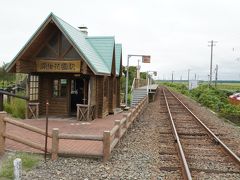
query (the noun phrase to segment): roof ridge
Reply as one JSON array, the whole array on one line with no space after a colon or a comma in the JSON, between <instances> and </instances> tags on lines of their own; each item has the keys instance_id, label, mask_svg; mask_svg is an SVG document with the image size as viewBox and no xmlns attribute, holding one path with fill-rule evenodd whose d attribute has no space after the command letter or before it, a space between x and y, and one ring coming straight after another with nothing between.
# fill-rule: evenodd
<instances>
[{"instance_id":1,"label":"roof ridge","mask_svg":"<svg viewBox=\"0 0 240 180\"><path fill-rule=\"evenodd\" d=\"M108 66L103 58L99 54L92 45L87 39L86 37L88 37L78 29L68 23L57 16L53 14L53 18L57 21L59 22L59 20L61 21L75 30L79 33L81 34L82 38L84 38L88 44L94 51L98 57L100 59L101 59L104 64L109 72L109 73L111 72L109 68L108 67ZM93 63L92 65L91 60L88 60L88 58L82 50L77 47L84 56L87 59L94 69L95 71L98 69L95 69ZM58 23L62 28L65 32L66 33L68 34L69 38L71 38L72 41L76 44L75 40L73 39L72 38L70 34L63 28L65 27L62 27L61 23Z\"/></svg>"},{"instance_id":2,"label":"roof ridge","mask_svg":"<svg viewBox=\"0 0 240 180\"><path fill-rule=\"evenodd\" d=\"M53 13L51 11L51 15L56 18L59 19L73 28L79 32L84 36L88 36L85 34L79 29L73 26L64 20Z\"/></svg>"}]
</instances>

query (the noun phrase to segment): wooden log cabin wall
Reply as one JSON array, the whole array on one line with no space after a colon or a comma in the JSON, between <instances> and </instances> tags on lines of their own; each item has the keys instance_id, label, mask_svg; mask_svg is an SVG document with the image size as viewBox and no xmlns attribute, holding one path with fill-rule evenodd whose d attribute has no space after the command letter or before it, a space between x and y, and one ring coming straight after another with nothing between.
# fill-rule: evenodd
<instances>
[{"instance_id":1,"label":"wooden log cabin wall","mask_svg":"<svg viewBox=\"0 0 240 180\"><path fill-rule=\"evenodd\" d=\"M120 107L120 80L122 72L122 44L116 44L113 36L89 36L84 32L79 29L73 27L52 13L51 13L9 65L6 71L14 73L24 73L28 74L28 89L27 94L30 98L30 102L36 102L40 103L39 108L40 115L46 114L45 104L48 99L49 103L49 115L69 116L76 115L77 108L77 104L87 105L89 107L94 107L94 117L104 117L114 112L114 109Z\"/></svg>"}]
</instances>

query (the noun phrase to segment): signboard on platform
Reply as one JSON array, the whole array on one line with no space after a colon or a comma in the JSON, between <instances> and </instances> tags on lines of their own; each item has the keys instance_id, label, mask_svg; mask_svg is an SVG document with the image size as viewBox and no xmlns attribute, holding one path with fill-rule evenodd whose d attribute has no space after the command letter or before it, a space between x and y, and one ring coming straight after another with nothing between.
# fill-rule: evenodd
<instances>
[{"instance_id":1,"label":"signboard on platform","mask_svg":"<svg viewBox=\"0 0 240 180\"><path fill-rule=\"evenodd\" d=\"M189 90L191 90L198 87L198 81L196 80L190 80L189 83Z\"/></svg>"},{"instance_id":2,"label":"signboard on platform","mask_svg":"<svg viewBox=\"0 0 240 180\"><path fill-rule=\"evenodd\" d=\"M66 61L58 60L38 60L37 63L37 72L54 72L71 73L75 73L80 72L80 60L72 60Z\"/></svg>"},{"instance_id":3,"label":"signboard on platform","mask_svg":"<svg viewBox=\"0 0 240 180\"><path fill-rule=\"evenodd\" d=\"M150 63L150 56L142 56L142 63Z\"/></svg>"}]
</instances>

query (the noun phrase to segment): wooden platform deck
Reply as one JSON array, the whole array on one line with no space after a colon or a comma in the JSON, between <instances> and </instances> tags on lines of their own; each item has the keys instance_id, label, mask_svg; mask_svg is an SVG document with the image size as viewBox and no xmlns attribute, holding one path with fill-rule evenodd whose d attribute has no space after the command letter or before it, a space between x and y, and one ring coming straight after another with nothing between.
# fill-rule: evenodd
<instances>
[{"instance_id":1,"label":"wooden platform deck","mask_svg":"<svg viewBox=\"0 0 240 180\"><path fill-rule=\"evenodd\" d=\"M102 136L104 131L111 130L114 126L114 121L123 118L123 112L115 115L110 115L103 119L96 119L92 121L78 121L73 118L49 118L49 133L51 133L53 128L59 128L60 133L74 134L89 135L97 135ZM90 155L92 154L101 156L102 154L103 145L101 141L74 140L60 140L59 145L60 151L70 151L73 155L76 151L76 154L83 154ZM7 124L7 132L14 135L18 136L22 138L25 138L39 144L44 144L44 136L38 134L10 124ZM7 139L6 142L6 149L9 150L28 152L43 153L42 151L34 149L30 147L14 141ZM45 119L41 118L37 120L32 120L30 119L26 120L22 120L22 122L26 123L33 126L40 128L44 130L45 128ZM48 138L48 147L51 148L51 138Z\"/></svg>"}]
</instances>

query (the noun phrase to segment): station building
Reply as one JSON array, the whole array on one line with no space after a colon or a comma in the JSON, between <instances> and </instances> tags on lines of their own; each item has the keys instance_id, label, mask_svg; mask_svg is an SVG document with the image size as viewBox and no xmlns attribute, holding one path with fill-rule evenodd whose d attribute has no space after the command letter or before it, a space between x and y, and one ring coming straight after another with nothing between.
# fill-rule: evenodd
<instances>
[{"instance_id":1,"label":"station building","mask_svg":"<svg viewBox=\"0 0 240 180\"><path fill-rule=\"evenodd\" d=\"M15 57L6 70L12 73L23 73L28 74L27 96L29 97L29 103L39 103L39 114L43 116L46 112L46 101L49 101L49 115L66 116L75 115L77 110L77 104L81 106L83 113L87 112L91 114L91 120L97 117L101 118L106 116L110 113L113 113L116 108L120 106L120 80L122 72L122 44L116 44L114 36L95 36L97 37L88 36L86 29L75 28L57 16L51 13L41 25L25 45Z\"/></svg>"}]
</instances>

